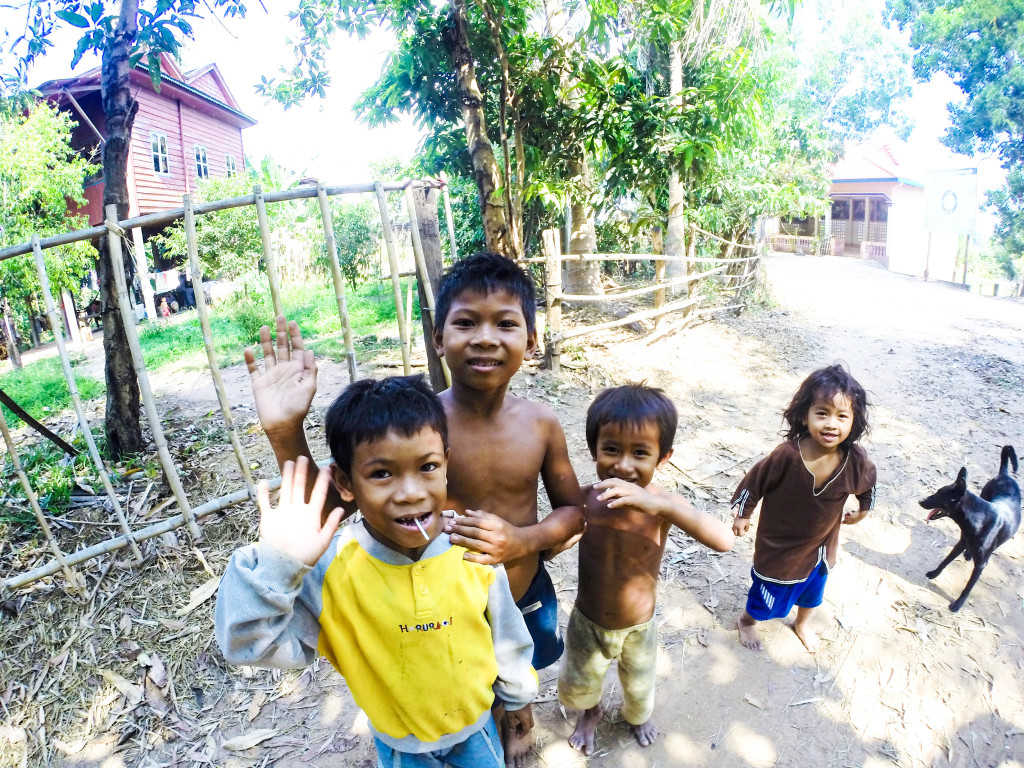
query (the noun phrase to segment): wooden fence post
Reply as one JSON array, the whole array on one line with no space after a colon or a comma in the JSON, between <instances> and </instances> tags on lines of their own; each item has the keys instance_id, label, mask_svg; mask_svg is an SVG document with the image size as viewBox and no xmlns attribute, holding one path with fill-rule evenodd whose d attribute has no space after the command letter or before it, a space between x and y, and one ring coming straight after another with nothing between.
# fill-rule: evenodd
<instances>
[{"instance_id":1,"label":"wooden fence post","mask_svg":"<svg viewBox=\"0 0 1024 768\"><path fill-rule=\"evenodd\" d=\"M249 467L248 460L240 443L230 409L230 405L221 375L215 350L209 316L209 309L206 305L205 296L201 295L196 305L211 375L231 445L251 499L256 501L256 489ZM189 262L193 286L203 286L203 276L199 258L193 204L190 195L186 194L183 199L185 229Z\"/></svg>"},{"instance_id":2,"label":"wooden fence post","mask_svg":"<svg viewBox=\"0 0 1024 768\"><path fill-rule=\"evenodd\" d=\"M545 346L545 366L555 373L560 373L561 339L560 341L561 323L562 279L560 237L560 232L554 228L543 231L543 247L545 258L545 289L546 311Z\"/></svg>"},{"instance_id":3,"label":"wooden fence post","mask_svg":"<svg viewBox=\"0 0 1024 768\"><path fill-rule=\"evenodd\" d=\"M437 213L437 191L432 189L408 187L406 191L406 200L411 222L411 234L418 275L418 292L421 309L421 322L428 365L429 376L433 389L438 392L446 389L451 385L450 374L446 362L435 352L432 341L434 327L435 299L436 291L439 286L443 271L439 224Z\"/></svg>"},{"instance_id":4,"label":"wooden fence post","mask_svg":"<svg viewBox=\"0 0 1024 768\"><path fill-rule=\"evenodd\" d=\"M325 241L329 259L340 319L342 326L350 383L357 380L357 371L351 327L347 306L347 301L344 281L341 271L337 249L330 206L325 187L322 183L317 183L317 193L325 235Z\"/></svg>"},{"instance_id":5,"label":"wooden fence post","mask_svg":"<svg viewBox=\"0 0 1024 768\"><path fill-rule=\"evenodd\" d=\"M255 202L257 211L264 258L275 316L283 315L283 309L281 299L275 258L271 240L265 200L263 191L260 185L255 185L254 190Z\"/></svg>"},{"instance_id":6,"label":"wooden fence post","mask_svg":"<svg viewBox=\"0 0 1024 768\"><path fill-rule=\"evenodd\" d=\"M409 376L411 372L411 356L408 329L403 308L401 285L400 281L398 259L392 235L390 216L388 212L386 195L380 182L374 182L374 190L378 203L386 249L390 268L393 293L399 330L404 375Z\"/></svg>"},{"instance_id":7,"label":"wooden fence post","mask_svg":"<svg viewBox=\"0 0 1024 768\"><path fill-rule=\"evenodd\" d=\"M133 554L138 562L142 563L143 557L133 537L125 515L114 490L86 419L77 384L75 380L52 293L39 238L36 234L32 240L32 244L36 267L41 290L71 399L91 458L103 485L121 529L129 538ZM123 261L122 263L119 250L112 262L115 278L119 273L121 284L125 282ZM118 298L131 314L132 332L136 321L134 311L126 295ZM116 220L116 205L111 207Z\"/></svg>"},{"instance_id":8,"label":"wooden fence post","mask_svg":"<svg viewBox=\"0 0 1024 768\"><path fill-rule=\"evenodd\" d=\"M447 176L443 170L440 175L440 178L443 183L442 190L450 250L450 254L452 262L458 259L455 231Z\"/></svg>"},{"instance_id":9,"label":"wooden fence post","mask_svg":"<svg viewBox=\"0 0 1024 768\"><path fill-rule=\"evenodd\" d=\"M168 483L194 540L202 539L202 532L196 522L165 438L144 361L136 327L137 321L134 310L128 298L127 286L124 272L121 239L124 233L117 222L117 206L112 204L105 207L113 275L118 294L118 302L133 363L155 446Z\"/></svg>"}]
</instances>

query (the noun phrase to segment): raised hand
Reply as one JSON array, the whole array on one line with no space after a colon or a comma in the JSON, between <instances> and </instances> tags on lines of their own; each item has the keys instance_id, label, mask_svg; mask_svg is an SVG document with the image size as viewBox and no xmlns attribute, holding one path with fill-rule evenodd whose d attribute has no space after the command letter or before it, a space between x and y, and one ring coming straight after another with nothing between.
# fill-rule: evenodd
<instances>
[{"instance_id":1,"label":"raised hand","mask_svg":"<svg viewBox=\"0 0 1024 768\"><path fill-rule=\"evenodd\" d=\"M331 481L329 469L324 468L319 471L308 502L305 498L309 460L301 456L296 462L287 461L283 468L279 502L276 509L271 506L269 498L269 487L265 480L260 481L257 491L257 500L261 514L260 527L260 540L312 567L326 551L342 517L343 511L341 507L335 507L321 524L321 515Z\"/></svg>"},{"instance_id":2,"label":"raised hand","mask_svg":"<svg viewBox=\"0 0 1024 768\"><path fill-rule=\"evenodd\" d=\"M477 510L466 510L464 514L446 521L445 531L451 534L450 542L473 551L465 553L464 558L474 562L491 565L513 561L526 555L529 551L522 539L521 529L493 514Z\"/></svg>"},{"instance_id":3,"label":"raised hand","mask_svg":"<svg viewBox=\"0 0 1024 768\"><path fill-rule=\"evenodd\" d=\"M317 370L312 351L306 350L297 323L287 321L283 315L276 318L276 349L268 326L263 326L260 331L263 365L261 370L252 349L246 348L243 354L250 374L255 404L260 421L272 444L279 435L292 440L297 430L301 433L303 421L308 412L316 391Z\"/></svg>"}]
</instances>

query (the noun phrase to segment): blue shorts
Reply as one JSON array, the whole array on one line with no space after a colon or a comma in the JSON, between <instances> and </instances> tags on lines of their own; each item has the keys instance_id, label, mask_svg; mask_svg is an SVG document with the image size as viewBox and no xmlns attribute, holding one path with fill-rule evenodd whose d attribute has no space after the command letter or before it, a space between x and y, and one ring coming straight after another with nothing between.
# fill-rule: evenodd
<instances>
[{"instance_id":1,"label":"blue shorts","mask_svg":"<svg viewBox=\"0 0 1024 768\"><path fill-rule=\"evenodd\" d=\"M529 632L534 642L534 652L532 664L535 670L540 670L556 662L564 651L564 642L559 630L557 597L552 581L541 561L537 571L527 591L516 604L522 613Z\"/></svg>"},{"instance_id":2,"label":"blue shorts","mask_svg":"<svg viewBox=\"0 0 1024 768\"><path fill-rule=\"evenodd\" d=\"M446 749L422 753L411 753L394 750L375 738L375 745L378 757L377 768L443 768L448 765L457 768L505 768L504 753L493 717L487 716L485 728L476 732L464 741Z\"/></svg>"},{"instance_id":3,"label":"blue shorts","mask_svg":"<svg viewBox=\"0 0 1024 768\"><path fill-rule=\"evenodd\" d=\"M823 560L804 581L793 584L780 584L763 580L752 570L751 572L753 583L749 591L746 606L747 613L757 621L786 617L794 606L809 608L820 606L823 601L823 594L828 575L828 568Z\"/></svg>"}]
</instances>

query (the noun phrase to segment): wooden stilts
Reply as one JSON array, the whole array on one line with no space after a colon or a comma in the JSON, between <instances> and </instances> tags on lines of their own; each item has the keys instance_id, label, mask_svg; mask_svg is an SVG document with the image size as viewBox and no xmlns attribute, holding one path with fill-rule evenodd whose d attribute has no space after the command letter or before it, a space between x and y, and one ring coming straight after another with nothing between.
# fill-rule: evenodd
<instances>
[{"instance_id":1,"label":"wooden stilts","mask_svg":"<svg viewBox=\"0 0 1024 768\"><path fill-rule=\"evenodd\" d=\"M411 358L409 346L409 337L403 310L398 261L392 234L390 217L387 208L387 202L383 187L380 182L374 182L374 188L380 212L386 249L391 273L391 279L401 342L404 375L411 375Z\"/></svg>"},{"instance_id":2,"label":"wooden stilts","mask_svg":"<svg viewBox=\"0 0 1024 768\"><path fill-rule=\"evenodd\" d=\"M105 207L107 229L108 228L114 279L117 287L119 308L122 315L127 339L154 442L167 480L193 538L197 540L202 539L202 533L194 518L190 505L182 487L178 473L165 439L143 358L136 327L136 317L129 301L123 265L121 238L124 233L117 223L117 206L112 204Z\"/></svg>"},{"instance_id":3,"label":"wooden stilts","mask_svg":"<svg viewBox=\"0 0 1024 768\"><path fill-rule=\"evenodd\" d=\"M264 260L266 268L275 315L283 315L283 308L281 299L275 258L270 236L269 224L266 209L266 203L263 191L260 185L256 185L254 189L255 203L257 210Z\"/></svg>"},{"instance_id":4,"label":"wooden stilts","mask_svg":"<svg viewBox=\"0 0 1024 768\"><path fill-rule=\"evenodd\" d=\"M426 310L429 314L430 324L431 329L435 327L435 305L434 292L428 272L420 230L420 222L417 214L413 188L409 186L406 190L405 196L411 224L410 229L418 276L427 304ZM447 385L451 387L451 375L445 360L441 357L440 361ZM429 344L431 339L425 339L425 343Z\"/></svg>"},{"instance_id":5,"label":"wooden stilts","mask_svg":"<svg viewBox=\"0 0 1024 768\"><path fill-rule=\"evenodd\" d=\"M346 291L338 255L331 210L325 186L318 183L317 193L325 235L326 246L329 259L340 319L344 337L344 344L350 382L356 381L358 377L351 326L347 305Z\"/></svg>"},{"instance_id":6,"label":"wooden stilts","mask_svg":"<svg viewBox=\"0 0 1024 768\"><path fill-rule=\"evenodd\" d=\"M85 586L82 577L74 571L53 536L47 521L41 510L36 496L29 480L22 467L5 418L2 407L0 409L0 430L14 469L17 475L38 523L57 562L53 574L58 570L63 570L71 591L81 592ZM137 549L137 545L130 537L126 537L125 541Z\"/></svg>"},{"instance_id":7,"label":"wooden stilts","mask_svg":"<svg viewBox=\"0 0 1024 768\"><path fill-rule=\"evenodd\" d=\"M32 244L35 260L37 274L43 294L44 302L73 405L91 458L95 466L119 524L125 534L131 541L132 552L138 562L144 560L137 545L131 538L132 534L123 510L114 490L86 419L80 396L74 376L62 331L62 324L58 318L44 259L38 236L33 236ZM134 310L129 307L133 331L135 321ZM120 261L113 261L114 270L123 269ZM122 270L121 275L123 282L124 276Z\"/></svg>"},{"instance_id":8,"label":"wooden stilts","mask_svg":"<svg viewBox=\"0 0 1024 768\"><path fill-rule=\"evenodd\" d=\"M560 234L558 230L551 229L543 231L543 246L545 257L545 288L546 310L545 347L545 363L555 373L560 373L561 339L561 312L562 280Z\"/></svg>"},{"instance_id":9,"label":"wooden stilts","mask_svg":"<svg viewBox=\"0 0 1024 768\"><path fill-rule=\"evenodd\" d=\"M252 499L256 499L256 488L249 469L249 463L240 443L234 423L227 394L220 371L214 345L209 313L203 296L196 304L209 366L228 436L248 490ZM183 198L185 215L184 220L188 254L193 286L203 286L203 276L199 258L194 214L191 197L187 193Z\"/></svg>"}]
</instances>

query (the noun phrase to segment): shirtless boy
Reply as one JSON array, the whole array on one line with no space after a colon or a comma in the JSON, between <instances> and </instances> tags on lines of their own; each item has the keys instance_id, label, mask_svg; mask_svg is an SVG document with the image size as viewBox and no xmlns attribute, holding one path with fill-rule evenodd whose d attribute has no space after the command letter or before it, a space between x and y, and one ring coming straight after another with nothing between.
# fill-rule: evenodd
<instances>
[{"instance_id":1,"label":"shirtless boy","mask_svg":"<svg viewBox=\"0 0 1024 768\"><path fill-rule=\"evenodd\" d=\"M523 613L535 645L534 667L539 670L557 661L563 646L558 631L556 594L542 563L541 553L560 549L583 529L583 498L569 458L564 433L550 407L506 394L510 380L536 348L535 297L532 280L514 263L495 254L478 254L455 262L437 290L433 346L446 360L452 376L452 387L440 395L449 423L448 504L459 516L445 525L452 544L470 549L465 559L484 564L504 563L513 596ZM302 425L316 390L316 368L311 351L305 350L297 325L277 317L276 352L267 326L260 330L265 366L261 372L251 351L246 352L258 414L280 465L299 456L311 456ZM523 731L502 730L507 764L521 767L531 746ZM543 481L553 512L538 522L538 479ZM340 500L329 497L325 508L336 506Z\"/></svg>"},{"instance_id":2,"label":"shirtless boy","mask_svg":"<svg viewBox=\"0 0 1024 768\"><path fill-rule=\"evenodd\" d=\"M661 390L641 385L629 385L602 391L587 411L586 436L600 482L584 489L587 528L579 544L578 594L566 634L566 652L558 682L558 698L564 706L581 711L569 744L589 756L595 748L595 730L603 715L600 705L604 676L612 660L617 659L624 700L622 712L640 746L650 746L658 732L652 719L658 629L654 620L658 574L667 539L673 525L715 551L728 551L735 540L729 525L694 508L686 499L652 484L653 473L670 459L677 422L676 407Z\"/></svg>"}]
</instances>

